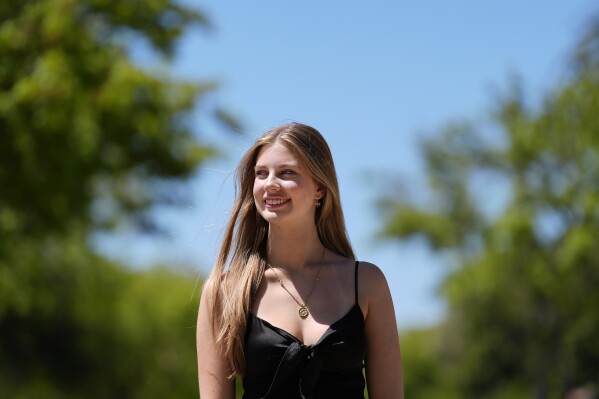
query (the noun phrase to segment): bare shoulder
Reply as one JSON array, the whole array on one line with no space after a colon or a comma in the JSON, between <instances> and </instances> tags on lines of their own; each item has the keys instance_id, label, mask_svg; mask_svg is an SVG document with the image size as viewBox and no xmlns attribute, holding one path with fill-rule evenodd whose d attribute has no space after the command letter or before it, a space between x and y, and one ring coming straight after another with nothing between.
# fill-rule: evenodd
<instances>
[{"instance_id":1,"label":"bare shoulder","mask_svg":"<svg viewBox=\"0 0 599 399\"><path fill-rule=\"evenodd\" d=\"M211 276L204 281L201 287L201 301L205 303L207 301L208 301L212 302L214 297L215 292L214 292L216 284L213 277Z\"/></svg>"},{"instance_id":2,"label":"bare shoulder","mask_svg":"<svg viewBox=\"0 0 599 399\"><path fill-rule=\"evenodd\" d=\"M201 297L205 300L213 300L217 293L216 290L222 290L222 286L220 285L227 276L228 272L227 271L222 273L218 278L213 273L205 280L201 286Z\"/></svg>"},{"instance_id":3,"label":"bare shoulder","mask_svg":"<svg viewBox=\"0 0 599 399\"><path fill-rule=\"evenodd\" d=\"M221 299L217 292L222 290L222 286L220 286L218 279L213 276L215 275L210 275L203 283L201 287L199 309L199 316L203 318L207 321L212 320L212 316L214 316L215 309L222 298Z\"/></svg>"},{"instance_id":4,"label":"bare shoulder","mask_svg":"<svg viewBox=\"0 0 599 399\"><path fill-rule=\"evenodd\" d=\"M358 277L359 290L360 304L365 311L366 316L370 307L370 306L386 302L390 297L390 292L387 280L381 269L375 264L369 262L359 261L359 279Z\"/></svg>"},{"instance_id":5,"label":"bare shoulder","mask_svg":"<svg viewBox=\"0 0 599 399\"><path fill-rule=\"evenodd\" d=\"M359 282L363 290L367 293L371 292L374 293L379 292L377 291L384 288L386 289L388 288L388 284L385 276L381 269L376 265L369 262L359 261Z\"/></svg>"}]
</instances>

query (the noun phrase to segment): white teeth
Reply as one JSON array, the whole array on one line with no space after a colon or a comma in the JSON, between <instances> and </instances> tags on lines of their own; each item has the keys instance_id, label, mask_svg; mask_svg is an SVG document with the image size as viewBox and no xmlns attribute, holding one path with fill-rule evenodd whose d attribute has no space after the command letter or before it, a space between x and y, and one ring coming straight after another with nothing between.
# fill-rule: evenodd
<instances>
[{"instance_id":1,"label":"white teeth","mask_svg":"<svg viewBox=\"0 0 599 399\"><path fill-rule=\"evenodd\" d=\"M276 205L284 203L288 201L289 200L283 199L271 199L269 200L265 200L266 204L272 205Z\"/></svg>"}]
</instances>

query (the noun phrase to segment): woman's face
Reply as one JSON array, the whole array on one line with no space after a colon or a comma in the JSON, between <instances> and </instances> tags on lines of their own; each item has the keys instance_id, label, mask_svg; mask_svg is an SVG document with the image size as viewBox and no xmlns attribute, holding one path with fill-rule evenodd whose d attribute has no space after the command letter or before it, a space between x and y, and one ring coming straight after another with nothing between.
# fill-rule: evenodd
<instances>
[{"instance_id":1,"label":"woman's face","mask_svg":"<svg viewBox=\"0 0 599 399\"><path fill-rule=\"evenodd\" d=\"M268 223L287 221L297 221L297 223L304 223L308 220L314 222L315 202L322 197L322 191L299 160L291 153L285 145L276 142L271 145L262 148L258 155L255 167L255 177L253 190L254 200L259 213Z\"/></svg>"}]
</instances>

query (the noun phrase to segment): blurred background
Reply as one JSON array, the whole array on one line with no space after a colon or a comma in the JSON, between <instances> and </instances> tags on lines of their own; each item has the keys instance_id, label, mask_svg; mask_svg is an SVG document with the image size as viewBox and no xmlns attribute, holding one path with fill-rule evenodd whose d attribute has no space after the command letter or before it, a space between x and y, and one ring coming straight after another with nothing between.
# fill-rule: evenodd
<instances>
[{"instance_id":1,"label":"blurred background","mask_svg":"<svg viewBox=\"0 0 599 399\"><path fill-rule=\"evenodd\" d=\"M386 1L369 4L260 2L228 5L212 1L25 0L0 3L0 398L179 398L196 396L195 316L203 278L209 273L233 198L233 168L258 135L278 124L294 121L311 124L325 135L335 158L348 230L359 259L377 263L387 276L393 295L404 360L405 386L407 398L597 398L599 385L599 109L599 7L588 0L476 3L461 1L410 4Z\"/></svg>"}]
</instances>

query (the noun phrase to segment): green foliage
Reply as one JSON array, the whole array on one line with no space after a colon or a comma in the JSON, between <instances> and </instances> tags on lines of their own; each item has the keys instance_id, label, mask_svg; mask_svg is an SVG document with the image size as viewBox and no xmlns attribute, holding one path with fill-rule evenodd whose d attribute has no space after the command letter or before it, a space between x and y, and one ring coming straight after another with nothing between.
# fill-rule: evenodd
<instances>
[{"instance_id":1,"label":"green foliage","mask_svg":"<svg viewBox=\"0 0 599 399\"><path fill-rule=\"evenodd\" d=\"M441 374L451 376L451 381L440 386L454 386L463 398L560 398L570 387L599 383L599 312L599 239L599 78L599 19L577 49L573 70L566 82L547 95L539 108L528 106L517 84L497 105L493 112L494 129L500 136L491 141L488 129L467 123L453 124L423 146L433 198L428 207L394 200L384 200L389 217L384 232L389 237L405 238L417 234L425 237L433 249L452 255L456 267L441 288L450 305L449 317L438 339L449 361L431 365L432 356L421 349L422 358L406 357L406 373L413 373L414 382L406 382L407 389L420 393ZM490 212L486 203L493 200L487 188L495 183L504 184L504 207ZM411 336L407 340L419 348L424 337Z\"/></svg>"},{"instance_id":2,"label":"green foliage","mask_svg":"<svg viewBox=\"0 0 599 399\"><path fill-rule=\"evenodd\" d=\"M164 179L181 179L190 175L197 164L212 151L196 142L186 118L200 94L212 85L175 81L166 76L151 75L130 62L125 47L128 30L156 45L159 50L170 51L174 42L188 22L203 22L200 15L168 1L149 1L133 5L128 2L47 0L43 1L21 1L16 9L0 8L0 106L1 158L0 183L3 191L0 202L0 234L36 234L71 228L71 223L93 223L96 227L113 225L123 218L134 216L134 220L140 227L151 227L152 223L146 212L151 204L177 202L171 186ZM93 215L89 210L92 203L96 206Z\"/></svg>"},{"instance_id":3,"label":"green foliage","mask_svg":"<svg viewBox=\"0 0 599 399\"><path fill-rule=\"evenodd\" d=\"M186 194L181 185L213 150L199 143L189 121L194 105L214 84L178 81L165 74L152 73L129 60L128 49L142 43L154 52L154 56L167 62L174 52L177 37L190 25L209 26L203 15L172 0L150 0L139 2L95 0L22 0L0 4L0 397L23 398L166 398L197 396L194 326L197 305L195 279L185 273L164 268L136 271L107 260L89 248L90 233L124 224L137 227L142 232L153 232L157 227L150 213L154 205L177 205Z\"/></svg>"},{"instance_id":4,"label":"green foliage","mask_svg":"<svg viewBox=\"0 0 599 399\"><path fill-rule=\"evenodd\" d=\"M448 355L442 346L441 333L441 328L431 328L429 329L412 330L400 334L400 338L402 350L402 360L404 383L404 392L406 397L437 399L450 399L459 398L458 392L452 385L450 365Z\"/></svg>"},{"instance_id":5,"label":"green foliage","mask_svg":"<svg viewBox=\"0 0 599 399\"><path fill-rule=\"evenodd\" d=\"M3 288L13 286L12 290L2 290L0 321L0 397L130 397L149 398L193 396L197 393L194 338L197 303L193 279L183 273L158 268L144 271L130 271L89 252L80 238L73 237L68 240L62 237L56 240L48 239L34 251L30 242L14 243L17 247L0 266L4 272L0 279ZM5 273L8 267L16 269L18 273Z\"/></svg>"}]
</instances>

